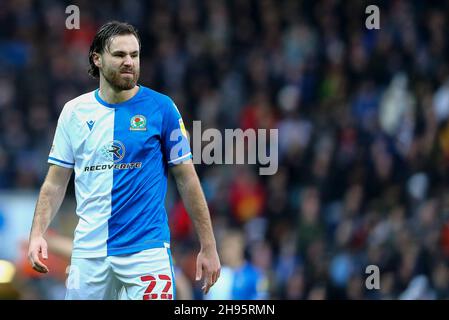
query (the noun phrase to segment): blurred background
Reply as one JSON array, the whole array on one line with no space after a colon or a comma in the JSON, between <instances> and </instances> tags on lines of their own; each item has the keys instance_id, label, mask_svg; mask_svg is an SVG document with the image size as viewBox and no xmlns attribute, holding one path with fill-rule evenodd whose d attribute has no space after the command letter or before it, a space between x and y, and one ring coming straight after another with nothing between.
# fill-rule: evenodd
<instances>
[{"instance_id":1,"label":"blurred background","mask_svg":"<svg viewBox=\"0 0 449 320\"><path fill-rule=\"evenodd\" d=\"M140 83L172 97L180 110L188 131L192 130L192 121L201 119L203 128L279 129L279 170L274 176L259 176L257 165L196 165L210 209L223 267L221 279L206 297L194 277L198 241L172 180L167 193L167 207L172 233L172 247L176 266L178 299L449 299L449 41L449 1L424 1L252 0L61 1L1 0L0 5L0 299L63 299L65 291L66 268L69 264L70 244L77 221L72 180L65 200L48 233L51 251L49 262L50 274L40 276L29 267L26 256L27 242L38 191L48 169L47 160L58 116L65 102L98 86L97 81L88 76L88 49L98 27L112 19L129 22L137 28L142 40ZM365 9L370 3L380 7L380 30L367 30ZM80 30L65 29L66 7L72 4L80 7ZM377 265L380 271L380 290L368 290L365 286L367 265Z\"/></svg>"}]
</instances>

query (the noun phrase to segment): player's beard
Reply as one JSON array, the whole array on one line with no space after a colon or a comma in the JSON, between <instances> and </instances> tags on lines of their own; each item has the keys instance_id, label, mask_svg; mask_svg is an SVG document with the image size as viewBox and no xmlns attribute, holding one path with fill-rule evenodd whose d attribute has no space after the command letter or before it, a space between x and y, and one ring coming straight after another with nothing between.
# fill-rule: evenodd
<instances>
[{"instance_id":1,"label":"player's beard","mask_svg":"<svg viewBox=\"0 0 449 320\"><path fill-rule=\"evenodd\" d=\"M135 87L139 78L140 73L139 68L126 69L124 68L117 70L108 68L101 71L105 80L109 83L111 87L117 90L129 90ZM121 72L125 71L132 72L132 77L123 77Z\"/></svg>"}]
</instances>

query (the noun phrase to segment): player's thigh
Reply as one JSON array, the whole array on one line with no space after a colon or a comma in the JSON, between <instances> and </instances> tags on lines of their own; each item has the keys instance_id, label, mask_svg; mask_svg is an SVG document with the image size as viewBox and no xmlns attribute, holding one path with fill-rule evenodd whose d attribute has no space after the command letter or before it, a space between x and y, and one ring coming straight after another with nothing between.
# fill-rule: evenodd
<instances>
[{"instance_id":1,"label":"player's thigh","mask_svg":"<svg viewBox=\"0 0 449 320\"><path fill-rule=\"evenodd\" d=\"M171 256L169 249L165 248L154 248L145 250L138 253L126 256L121 256L113 257L113 270L117 277L125 287L124 298L135 300L170 300L175 299L175 281Z\"/></svg>"},{"instance_id":2,"label":"player's thigh","mask_svg":"<svg viewBox=\"0 0 449 320\"><path fill-rule=\"evenodd\" d=\"M120 283L113 274L112 269L106 258L72 258L67 282L66 300L114 300L118 298L118 291L120 287Z\"/></svg>"}]
</instances>

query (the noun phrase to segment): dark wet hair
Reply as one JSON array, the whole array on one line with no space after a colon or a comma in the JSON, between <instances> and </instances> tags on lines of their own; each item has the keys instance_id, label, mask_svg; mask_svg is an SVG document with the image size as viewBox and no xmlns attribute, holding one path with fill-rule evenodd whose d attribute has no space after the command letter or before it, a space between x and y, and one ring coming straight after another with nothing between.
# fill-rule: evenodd
<instances>
[{"instance_id":1,"label":"dark wet hair","mask_svg":"<svg viewBox=\"0 0 449 320\"><path fill-rule=\"evenodd\" d=\"M134 35L137 39L139 43L139 49L140 47L140 39L138 35L137 30L131 25L127 23L116 21L110 21L102 26L98 31L95 36L90 47L89 54L89 64L90 66L88 72L92 77L97 78L99 77L99 71L98 67L94 64L93 59L93 53L103 53L106 47L109 46L112 37L118 35L125 35L130 34Z\"/></svg>"}]
</instances>

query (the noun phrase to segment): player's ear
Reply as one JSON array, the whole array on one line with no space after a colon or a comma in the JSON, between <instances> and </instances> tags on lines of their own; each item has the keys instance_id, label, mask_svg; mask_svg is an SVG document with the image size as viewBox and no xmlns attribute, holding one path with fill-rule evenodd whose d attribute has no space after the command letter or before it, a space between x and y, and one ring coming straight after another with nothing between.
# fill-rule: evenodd
<instances>
[{"instance_id":1,"label":"player's ear","mask_svg":"<svg viewBox=\"0 0 449 320\"><path fill-rule=\"evenodd\" d=\"M92 55L92 59L96 67L97 66L99 69L102 65L101 56L99 53L95 52Z\"/></svg>"}]
</instances>

